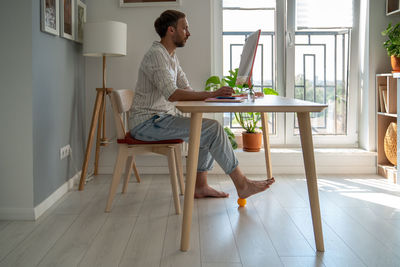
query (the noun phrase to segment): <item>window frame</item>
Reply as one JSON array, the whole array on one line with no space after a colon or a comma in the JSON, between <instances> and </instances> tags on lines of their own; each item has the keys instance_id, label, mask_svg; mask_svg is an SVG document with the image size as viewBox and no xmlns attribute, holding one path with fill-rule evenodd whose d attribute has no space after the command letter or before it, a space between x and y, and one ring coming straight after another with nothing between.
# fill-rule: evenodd
<instances>
[{"instance_id":1,"label":"window frame","mask_svg":"<svg viewBox=\"0 0 400 267\"><path fill-rule=\"evenodd\" d=\"M274 76L276 87L281 96L294 97L294 80L295 74L293 61L295 57L294 41L295 31L295 20L296 0L289 0L285 1L276 1L275 18L275 40L274 47L275 67ZM349 39L349 48L350 54L349 58L348 77L347 135L313 135L314 147L359 147L357 128L358 126L358 113L359 105L358 101L359 73L358 59L359 55L356 53L358 45L358 27L359 0L354 0L353 18L354 22ZM212 62L211 70L213 74L223 76L222 41L222 17L223 9L221 0L215 0L211 2L211 30ZM273 147L300 147L300 140L298 135L294 135L294 117L293 113L276 113L276 134L270 136L270 142ZM223 114L214 117L223 123ZM294 77L290 80L288 77Z\"/></svg>"}]
</instances>

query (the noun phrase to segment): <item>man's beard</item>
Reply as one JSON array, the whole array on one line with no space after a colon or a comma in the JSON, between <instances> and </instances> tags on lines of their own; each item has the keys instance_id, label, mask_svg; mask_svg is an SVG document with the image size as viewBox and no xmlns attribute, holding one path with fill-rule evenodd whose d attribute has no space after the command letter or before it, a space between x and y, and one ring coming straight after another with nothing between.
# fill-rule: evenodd
<instances>
[{"instance_id":1,"label":"man's beard","mask_svg":"<svg viewBox=\"0 0 400 267\"><path fill-rule=\"evenodd\" d=\"M184 39L180 40L175 40L174 43L176 47L184 47L187 39Z\"/></svg>"}]
</instances>

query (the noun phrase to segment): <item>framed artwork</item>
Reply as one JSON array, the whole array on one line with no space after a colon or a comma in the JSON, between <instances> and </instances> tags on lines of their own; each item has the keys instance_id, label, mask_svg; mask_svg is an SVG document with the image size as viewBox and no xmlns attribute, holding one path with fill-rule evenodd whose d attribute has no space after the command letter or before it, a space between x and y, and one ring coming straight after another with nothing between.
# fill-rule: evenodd
<instances>
[{"instance_id":1,"label":"framed artwork","mask_svg":"<svg viewBox=\"0 0 400 267\"><path fill-rule=\"evenodd\" d=\"M41 0L41 30L44 32L56 35L59 35L60 30L59 21L60 23L59 14L59 0Z\"/></svg>"},{"instance_id":2,"label":"framed artwork","mask_svg":"<svg viewBox=\"0 0 400 267\"><path fill-rule=\"evenodd\" d=\"M78 43L83 43L83 26L86 21L86 4L84 4L81 0L77 0L77 18L76 22L77 22L76 32L76 36L75 41L80 42Z\"/></svg>"},{"instance_id":3,"label":"framed artwork","mask_svg":"<svg viewBox=\"0 0 400 267\"><path fill-rule=\"evenodd\" d=\"M75 7L74 0L60 0L60 33L61 37L63 37L67 39L74 40L75 30L74 25L75 27L75 22L74 11Z\"/></svg>"},{"instance_id":4,"label":"framed artwork","mask_svg":"<svg viewBox=\"0 0 400 267\"><path fill-rule=\"evenodd\" d=\"M182 0L119 0L120 2L120 7L132 7L151 6L179 6L181 1Z\"/></svg>"}]
</instances>

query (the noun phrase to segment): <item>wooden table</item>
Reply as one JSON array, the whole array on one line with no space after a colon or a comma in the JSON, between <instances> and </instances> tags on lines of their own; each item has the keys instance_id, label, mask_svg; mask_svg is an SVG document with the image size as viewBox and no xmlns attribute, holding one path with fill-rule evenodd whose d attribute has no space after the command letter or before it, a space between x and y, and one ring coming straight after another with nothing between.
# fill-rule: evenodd
<instances>
[{"instance_id":1,"label":"wooden table","mask_svg":"<svg viewBox=\"0 0 400 267\"><path fill-rule=\"evenodd\" d=\"M260 112L262 117L263 136L267 174L268 179L272 177L271 170L267 115L266 112L296 112L298 120L302 147L304 164L308 190L316 247L318 251L324 251L323 235L322 230L317 183L310 117L310 112L319 112L326 108L327 104L320 104L277 96L269 95L262 98L258 99L253 103L241 102L243 103L221 103L198 101L178 101L175 107L179 110L186 113L191 113L191 117L188 158L187 163L186 184L184 200L184 206L181 239L181 250L186 252L189 248L190 234L194 197L195 184L198 160L201 129L202 113L208 113L235 112Z\"/></svg>"}]
</instances>

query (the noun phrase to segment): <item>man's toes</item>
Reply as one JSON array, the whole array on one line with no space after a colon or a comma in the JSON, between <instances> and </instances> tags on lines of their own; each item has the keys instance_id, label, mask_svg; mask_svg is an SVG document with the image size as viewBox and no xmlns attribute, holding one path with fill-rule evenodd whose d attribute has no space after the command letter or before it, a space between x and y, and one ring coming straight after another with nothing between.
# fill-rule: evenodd
<instances>
[{"instance_id":1,"label":"man's toes","mask_svg":"<svg viewBox=\"0 0 400 267\"><path fill-rule=\"evenodd\" d=\"M274 177L271 178L266 180L268 185L270 185L275 182L275 181Z\"/></svg>"},{"instance_id":2,"label":"man's toes","mask_svg":"<svg viewBox=\"0 0 400 267\"><path fill-rule=\"evenodd\" d=\"M221 192L221 196L227 198L225 197L229 197L229 193Z\"/></svg>"}]
</instances>

